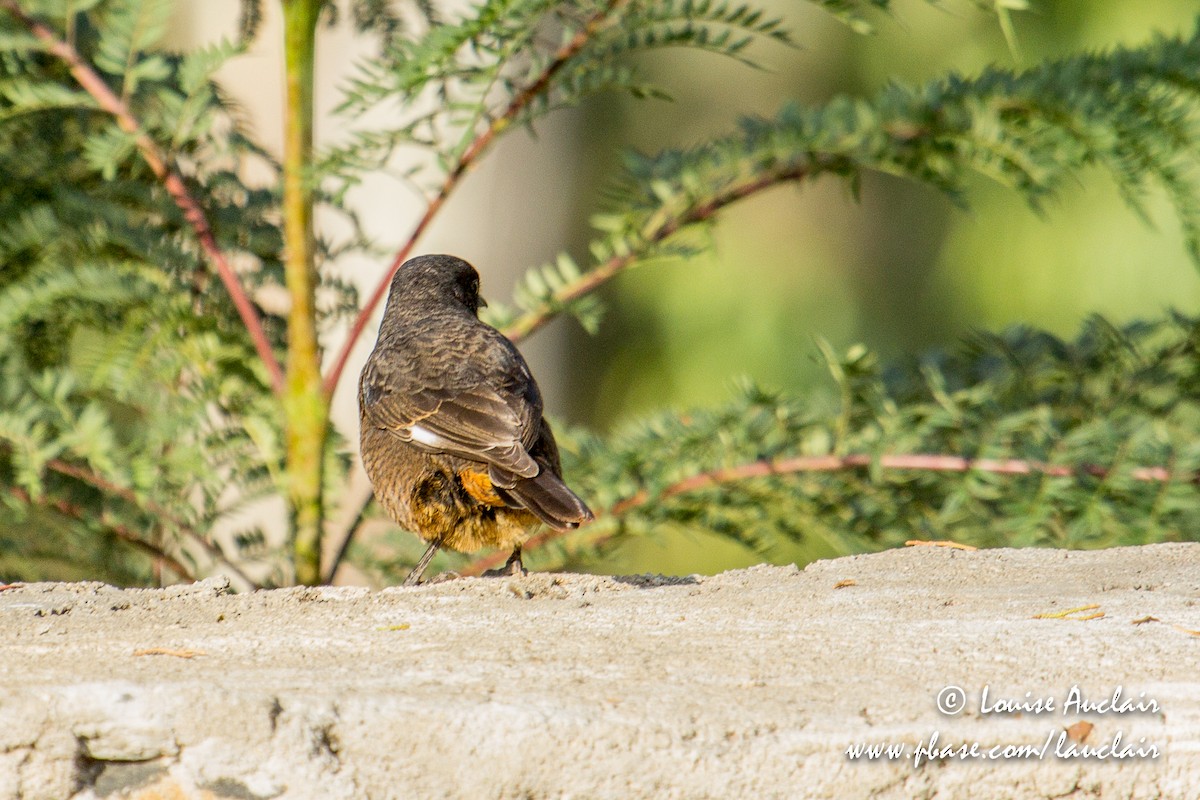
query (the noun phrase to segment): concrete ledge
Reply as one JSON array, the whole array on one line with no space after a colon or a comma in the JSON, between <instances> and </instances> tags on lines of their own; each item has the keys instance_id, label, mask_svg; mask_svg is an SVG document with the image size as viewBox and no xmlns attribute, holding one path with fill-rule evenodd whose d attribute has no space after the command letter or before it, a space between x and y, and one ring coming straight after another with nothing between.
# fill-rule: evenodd
<instances>
[{"instance_id":1,"label":"concrete ledge","mask_svg":"<svg viewBox=\"0 0 1200 800\"><path fill-rule=\"evenodd\" d=\"M805 569L767 567L685 579L537 574L501 580L468 579L413 589L298 588L233 596L219 580L164 590L120 590L98 584L32 584L0 593L0 798L247 798L557 797L1200 798L1200 543L1094 551L913 549L820 562ZM936 734L935 754L914 767L915 748ZM896 757L867 758L871 745L896 746ZM1083 702L1108 706L1085 713Z\"/></svg>"}]
</instances>

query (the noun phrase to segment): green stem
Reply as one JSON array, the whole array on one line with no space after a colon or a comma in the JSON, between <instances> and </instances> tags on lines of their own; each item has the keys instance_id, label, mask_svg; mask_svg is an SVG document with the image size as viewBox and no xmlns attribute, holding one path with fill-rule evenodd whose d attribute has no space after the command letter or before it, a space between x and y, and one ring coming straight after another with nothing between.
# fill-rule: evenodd
<instances>
[{"instance_id":1,"label":"green stem","mask_svg":"<svg viewBox=\"0 0 1200 800\"><path fill-rule=\"evenodd\" d=\"M309 178L313 146L315 35L320 0L281 0L284 20L286 79L286 99L283 164L283 191L285 262L285 280L291 303L289 314L285 388L283 402L286 431L287 482L296 582L311 585L319 583L322 530L324 521L323 484L324 453L328 430L329 402L321 387L320 357L315 308L317 278L314 253L313 216L313 189Z\"/></svg>"}]
</instances>

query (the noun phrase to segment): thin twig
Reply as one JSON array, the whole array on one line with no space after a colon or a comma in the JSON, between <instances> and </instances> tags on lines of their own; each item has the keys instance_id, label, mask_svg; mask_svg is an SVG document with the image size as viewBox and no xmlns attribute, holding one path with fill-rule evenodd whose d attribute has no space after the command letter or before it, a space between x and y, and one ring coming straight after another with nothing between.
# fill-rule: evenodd
<instances>
[{"instance_id":1,"label":"thin twig","mask_svg":"<svg viewBox=\"0 0 1200 800\"><path fill-rule=\"evenodd\" d=\"M719 211L730 204L782 183L801 180L812 171L811 163L785 165L778 169L759 174L752 179L731 185L722 192L675 215L667 217L651 230L642 234L641 246L613 256L602 264L584 273L555 291L551 300L524 315L502 331L512 341L519 342L538 330L558 315L564 306L593 292L644 257L646 248L662 242L687 226L709 220Z\"/></svg>"},{"instance_id":2,"label":"thin twig","mask_svg":"<svg viewBox=\"0 0 1200 800\"><path fill-rule=\"evenodd\" d=\"M1047 620L1053 619L1060 620L1083 621L1088 621L1105 617L1105 612L1095 611L1100 608L1100 604L1090 604L1057 612L1049 613L1044 613L1033 615L1030 619ZM1095 613L1083 614L1090 611Z\"/></svg>"},{"instance_id":3,"label":"thin twig","mask_svg":"<svg viewBox=\"0 0 1200 800\"><path fill-rule=\"evenodd\" d=\"M510 125L547 87L556 74L580 51L603 25L622 0L609 0L605 7L594 14L574 36L557 51L538 77L513 97L503 113L493 119L469 144L454 167L446 176L442 184L405 242L398 250L391 263L354 321L324 381L324 389L329 396L336 389L350 355L376 308L385 296L395 273L409 257L416 244L468 171L493 142L498 134Z\"/></svg>"},{"instance_id":4,"label":"thin twig","mask_svg":"<svg viewBox=\"0 0 1200 800\"><path fill-rule=\"evenodd\" d=\"M332 584L339 568L347 555L350 545L366 518L366 512L373 498L373 493L368 485L364 497L356 501L358 506L357 511L353 519L346 528L332 558L326 567L322 577L322 584Z\"/></svg>"},{"instance_id":5,"label":"thin twig","mask_svg":"<svg viewBox=\"0 0 1200 800\"><path fill-rule=\"evenodd\" d=\"M906 540L903 544L907 547L927 547L951 549L972 552L979 550L976 546L961 543L949 540Z\"/></svg>"},{"instance_id":6,"label":"thin twig","mask_svg":"<svg viewBox=\"0 0 1200 800\"><path fill-rule=\"evenodd\" d=\"M115 118L119 127L132 136L144 160L183 213L184 218L192 228L203 251L213 265L232 300L270 377L275 393L281 393L283 388L283 369L275 355L257 312L216 240L203 209L189 192L181 175L140 125L125 102L117 96L98 73L84 61L76 49L68 42L58 38L53 30L24 12L15 0L0 0L0 8L5 9L46 46L47 51L65 63L81 88L93 98L101 109Z\"/></svg>"},{"instance_id":7,"label":"thin twig","mask_svg":"<svg viewBox=\"0 0 1200 800\"><path fill-rule=\"evenodd\" d=\"M96 519L94 513L86 512L81 508L65 500L47 497L41 504L52 508L69 517L83 522L95 520L118 538L143 551L153 557L159 559L168 567L186 581L196 581L196 576L176 558L161 548L147 541L124 525L102 518ZM30 494L21 487L9 487L9 493L25 504L35 504Z\"/></svg>"},{"instance_id":8,"label":"thin twig","mask_svg":"<svg viewBox=\"0 0 1200 800\"><path fill-rule=\"evenodd\" d=\"M259 583L251 578L236 564L228 557L220 547L192 529L168 509L148 498L141 498L133 490L116 484L88 469L57 459L52 459L45 463L47 468L62 475L76 479L101 491L120 498L145 510L173 526L176 532L201 547L212 559L244 582L251 589L261 588Z\"/></svg>"},{"instance_id":9,"label":"thin twig","mask_svg":"<svg viewBox=\"0 0 1200 800\"><path fill-rule=\"evenodd\" d=\"M1067 466L1015 459L978 459L940 454L918 454L873 455L861 454L818 456L805 456L776 460L759 460L731 467L701 473L683 479L654 494L642 490L614 504L610 509L597 515L597 520L620 516L651 501L658 501L689 492L744 480L779 475L809 472L830 472L866 468L876 463L882 469L958 472L976 471L1009 475L1041 474L1051 477L1069 477L1082 473L1095 477L1106 477L1111 471L1098 465ZM496 552L477 559L457 571L464 575L477 575L503 562L508 554ZM1179 477L1162 467L1143 467L1130 471L1129 476L1135 480L1150 482L1167 482ZM526 552L571 532L548 530L531 538L523 547ZM1187 476L1190 482L1200 482L1200 475Z\"/></svg>"},{"instance_id":10,"label":"thin twig","mask_svg":"<svg viewBox=\"0 0 1200 800\"><path fill-rule=\"evenodd\" d=\"M182 649L174 649L158 647L153 647L149 648L143 648L133 651L132 655L136 657L158 655L170 656L185 659L190 659L200 656L209 655L205 652L188 648Z\"/></svg>"}]
</instances>

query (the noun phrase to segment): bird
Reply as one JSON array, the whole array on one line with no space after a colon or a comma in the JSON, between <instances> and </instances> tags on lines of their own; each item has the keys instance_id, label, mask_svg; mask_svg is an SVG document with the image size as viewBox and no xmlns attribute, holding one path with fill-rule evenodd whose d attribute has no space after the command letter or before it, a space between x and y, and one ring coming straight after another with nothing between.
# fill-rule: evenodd
<instances>
[{"instance_id":1,"label":"bird","mask_svg":"<svg viewBox=\"0 0 1200 800\"><path fill-rule=\"evenodd\" d=\"M408 259L393 275L375 346L362 369L358 389L361 458L379 504L394 520L429 544L403 585L417 585L430 560L441 547L468 553L487 547L512 550L504 567L489 574L524 574L521 546L540 522L557 530L571 530L595 517L589 508L563 481L558 448L550 426L543 415L543 398L526 362L509 338L477 317L485 302L479 293L480 277L473 265L453 255L435 254Z\"/></svg>"}]
</instances>

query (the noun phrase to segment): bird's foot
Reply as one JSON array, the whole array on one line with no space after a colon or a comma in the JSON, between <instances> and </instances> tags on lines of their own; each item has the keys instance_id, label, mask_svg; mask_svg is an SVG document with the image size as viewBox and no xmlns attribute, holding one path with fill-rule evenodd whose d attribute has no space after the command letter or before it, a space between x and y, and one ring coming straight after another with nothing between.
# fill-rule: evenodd
<instances>
[{"instance_id":1,"label":"bird's foot","mask_svg":"<svg viewBox=\"0 0 1200 800\"><path fill-rule=\"evenodd\" d=\"M523 566L521 558L521 548L517 546L503 567L484 572L481 577L501 577L522 576L528 573Z\"/></svg>"},{"instance_id":2,"label":"bird's foot","mask_svg":"<svg viewBox=\"0 0 1200 800\"><path fill-rule=\"evenodd\" d=\"M430 584L436 584L448 582L460 579L463 577L458 573L453 571L447 571L439 574L430 579L425 583Z\"/></svg>"}]
</instances>

